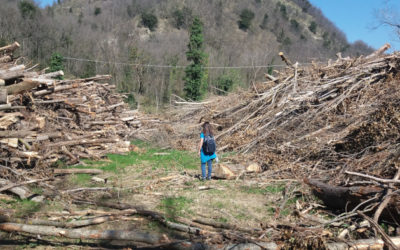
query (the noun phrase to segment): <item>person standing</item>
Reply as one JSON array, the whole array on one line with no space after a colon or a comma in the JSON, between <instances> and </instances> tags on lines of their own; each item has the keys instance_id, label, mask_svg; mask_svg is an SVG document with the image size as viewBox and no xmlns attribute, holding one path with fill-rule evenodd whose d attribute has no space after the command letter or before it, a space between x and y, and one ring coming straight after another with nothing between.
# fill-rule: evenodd
<instances>
[{"instance_id":1,"label":"person standing","mask_svg":"<svg viewBox=\"0 0 400 250\"><path fill-rule=\"evenodd\" d=\"M198 148L198 154L200 157L201 162L202 180L205 180L207 177L207 180L211 180L212 170L212 161L217 157L215 151L216 153L216 145L211 125L209 122L204 122L202 126L202 131L200 135L200 142ZM207 176L206 174L206 163L208 167Z\"/></svg>"}]
</instances>

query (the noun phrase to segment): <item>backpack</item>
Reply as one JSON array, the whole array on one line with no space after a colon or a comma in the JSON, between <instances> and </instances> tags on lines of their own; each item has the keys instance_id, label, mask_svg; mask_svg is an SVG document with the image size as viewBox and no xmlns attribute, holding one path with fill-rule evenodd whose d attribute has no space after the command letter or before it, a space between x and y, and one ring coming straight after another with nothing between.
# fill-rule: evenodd
<instances>
[{"instance_id":1,"label":"backpack","mask_svg":"<svg viewBox=\"0 0 400 250\"><path fill-rule=\"evenodd\" d=\"M202 145L203 153L206 155L213 155L215 153L216 149L216 144L213 136L209 135L208 135L204 137L203 146Z\"/></svg>"}]
</instances>

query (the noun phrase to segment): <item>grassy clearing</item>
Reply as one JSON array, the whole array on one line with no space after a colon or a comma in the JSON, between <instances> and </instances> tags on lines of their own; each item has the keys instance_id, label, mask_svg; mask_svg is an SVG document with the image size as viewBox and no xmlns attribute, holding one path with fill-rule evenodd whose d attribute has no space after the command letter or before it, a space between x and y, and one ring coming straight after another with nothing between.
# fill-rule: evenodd
<instances>
[{"instance_id":1,"label":"grassy clearing","mask_svg":"<svg viewBox=\"0 0 400 250\"><path fill-rule=\"evenodd\" d=\"M173 221L175 217L196 218L209 218L217 221L251 227L257 226L262 222L268 222L274 219L274 215L282 201L282 192L285 188L285 183L274 182L267 186L259 186L253 182L250 183L244 180L215 180L202 182L191 176L200 174L199 159L195 153L170 149L157 148L153 145L139 141L133 141L133 151L125 155L115 155L111 154L101 161L95 161L85 160L81 166L73 166L80 168L94 168L101 169L105 172L102 177L107 177L109 181L106 185L120 188L117 197L112 198L125 203L143 205L149 209L161 212L169 219ZM91 175L80 174L69 177L69 185L74 187L95 186L100 186L105 184L95 184L91 182ZM292 201L288 201L281 215L289 214L288 207L292 206ZM209 186L206 190L199 188ZM183 171L190 175L182 175ZM157 227L158 223L152 226ZM227 157L232 154L227 153ZM225 157L221 154L220 158Z\"/></svg>"}]
</instances>

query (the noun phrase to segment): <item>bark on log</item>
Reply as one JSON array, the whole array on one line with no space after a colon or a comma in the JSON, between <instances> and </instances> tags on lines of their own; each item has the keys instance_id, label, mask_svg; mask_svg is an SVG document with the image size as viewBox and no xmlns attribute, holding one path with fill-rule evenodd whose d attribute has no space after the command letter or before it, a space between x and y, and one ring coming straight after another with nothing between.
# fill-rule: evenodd
<instances>
[{"instance_id":1,"label":"bark on log","mask_svg":"<svg viewBox=\"0 0 400 250\"><path fill-rule=\"evenodd\" d=\"M314 194L319 198L328 206L332 208L341 209L347 208L350 209L358 205L364 199L368 199L368 196L372 196L383 191L383 188L375 187L353 186L355 187L343 187L333 186L316 180L304 178L304 182L311 187Z\"/></svg>"},{"instance_id":2,"label":"bark on log","mask_svg":"<svg viewBox=\"0 0 400 250\"><path fill-rule=\"evenodd\" d=\"M58 175L67 174L102 174L103 172L102 170L98 169L54 169L54 174Z\"/></svg>"},{"instance_id":3,"label":"bark on log","mask_svg":"<svg viewBox=\"0 0 400 250\"><path fill-rule=\"evenodd\" d=\"M157 244L162 243L162 238L154 234L144 232L136 231L114 230L96 230L74 229L56 228L58 227L44 226L29 225L14 223L0 223L0 230L8 232L16 232L27 233L37 235L44 235L49 236L64 237L74 239L82 239L105 240L126 240L145 243L150 244Z\"/></svg>"}]
</instances>

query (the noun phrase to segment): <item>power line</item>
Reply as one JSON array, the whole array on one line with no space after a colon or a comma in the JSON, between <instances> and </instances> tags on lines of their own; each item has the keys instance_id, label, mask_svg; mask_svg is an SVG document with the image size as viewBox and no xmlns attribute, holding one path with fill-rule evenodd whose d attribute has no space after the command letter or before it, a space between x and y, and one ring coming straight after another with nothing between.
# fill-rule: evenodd
<instances>
[{"instance_id":1,"label":"power line","mask_svg":"<svg viewBox=\"0 0 400 250\"><path fill-rule=\"evenodd\" d=\"M106 64L123 65L133 66L138 67L138 66L152 68L185 68L188 66L178 65L166 65L144 64L133 63L121 62L115 62L99 60L86 59L80 58L68 57L64 57L65 60L79 61L86 62L102 63ZM207 66L202 68L209 69L243 69L260 68L281 67L287 67L287 65L283 64L278 64L274 65L265 65L243 66ZM313 63L311 63L298 63L301 65L309 65Z\"/></svg>"}]
</instances>

